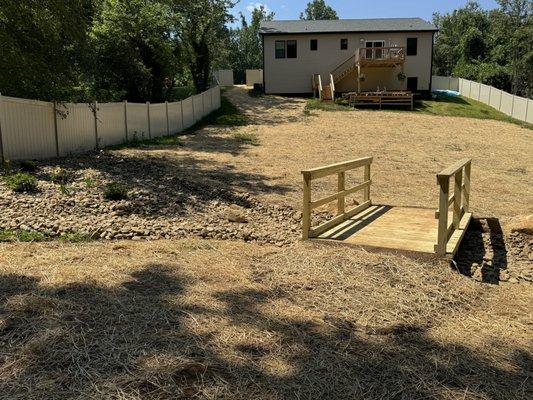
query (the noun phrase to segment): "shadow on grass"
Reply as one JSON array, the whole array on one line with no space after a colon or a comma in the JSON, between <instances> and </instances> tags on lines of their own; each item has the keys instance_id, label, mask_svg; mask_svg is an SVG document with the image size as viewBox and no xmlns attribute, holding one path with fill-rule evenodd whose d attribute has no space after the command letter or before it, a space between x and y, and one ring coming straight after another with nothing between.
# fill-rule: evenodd
<instances>
[{"instance_id":1,"label":"shadow on grass","mask_svg":"<svg viewBox=\"0 0 533 400\"><path fill-rule=\"evenodd\" d=\"M184 295L196 281L182 272L180 265L163 265L153 264L133 273L119 286L108 287L89 282L52 286L23 275L0 275L0 398L132 398L155 399L197 398L253 399L390 399L456 398L526 399L532 388L528 378L533 360L527 352L517 349L510 361L512 368L500 368L474 350L457 343L438 343L420 326L394 326L367 332L351 322L333 316L324 324L301 315L295 318L271 313L268 305L290 297L290 293L272 291L255 287L223 291L212 294L221 305L213 308L200 301L195 305L183 300ZM225 338L232 337L229 345Z\"/></svg>"}]
</instances>

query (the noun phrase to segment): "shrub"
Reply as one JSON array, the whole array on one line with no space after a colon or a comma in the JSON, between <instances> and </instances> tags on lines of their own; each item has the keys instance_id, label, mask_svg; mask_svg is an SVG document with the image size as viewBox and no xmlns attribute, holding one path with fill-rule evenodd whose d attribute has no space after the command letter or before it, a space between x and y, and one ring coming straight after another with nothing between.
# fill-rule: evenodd
<instances>
[{"instance_id":1,"label":"shrub","mask_svg":"<svg viewBox=\"0 0 533 400\"><path fill-rule=\"evenodd\" d=\"M60 235L59 240L59 241L67 243L80 243L92 241L94 239L88 234L76 232L74 233L65 233Z\"/></svg>"},{"instance_id":2,"label":"shrub","mask_svg":"<svg viewBox=\"0 0 533 400\"><path fill-rule=\"evenodd\" d=\"M104 198L108 200L125 200L128 196L128 188L124 184L116 182L112 182L105 185L104 194Z\"/></svg>"},{"instance_id":3,"label":"shrub","mask_svg":"<svg viewBox=\"0 0 533 400\"><path fill-rule=\"evenodd\" d=\"M33 176L27 173L22 172L15 174L6 176L5 179L6 184L9 188L15 192L20 192L18 193L26 192L28 193L37 191L37 179Z\"/></svg>"},{"instance_id":4,"label":"shrub","mask_svg":"<svg viewBox=\"0 0 533 400\"><path fill-rule=\"evenodd\" d=\"M50 181L57 184L61 184L63 185L69 182L72 176L72 174L68 171L60 167L56 167L50 176Z\"/></svg>"},{"instance_id":5,"label":"shrub","mask_svg":"<svg viewBox=\"0 0 533 400\"><path fill-rule=\"evenodd\" d=\"M17 231L16 234L17 239L22 242L37 242L44 241L47 237L43 234L38 232L24 231Z\"/></svg>"},{"instance_id":6,"label":"shrub","mask_svg":"<svg viewBox=\"0 0 533 400\"><path fill-rule=\"evenodd\" d=\"M28 173L36 172L38 168L36 162L29 160L24 160L19 162L19 169L23 172L30 172Z\"/></svg>"}]
</instances>

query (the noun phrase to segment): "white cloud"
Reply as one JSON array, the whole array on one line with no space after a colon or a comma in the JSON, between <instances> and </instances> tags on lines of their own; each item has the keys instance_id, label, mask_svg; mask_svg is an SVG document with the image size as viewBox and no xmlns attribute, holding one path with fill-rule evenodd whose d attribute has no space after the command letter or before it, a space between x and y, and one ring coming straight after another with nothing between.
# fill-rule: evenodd
<instances>
[{"instance_id":1,"label":"white cloud","mask_svg":"<svg viewBox=\"0 0 533 400\"><path fill-rule=\"evenodd\" d=\"M257 2L251 2L246 6L246 10L251 13L252 12L256 9L259 9L260 7L264 7L267 12L270 12L270 10L266 4Z\"/></svg>"}]
</instances>

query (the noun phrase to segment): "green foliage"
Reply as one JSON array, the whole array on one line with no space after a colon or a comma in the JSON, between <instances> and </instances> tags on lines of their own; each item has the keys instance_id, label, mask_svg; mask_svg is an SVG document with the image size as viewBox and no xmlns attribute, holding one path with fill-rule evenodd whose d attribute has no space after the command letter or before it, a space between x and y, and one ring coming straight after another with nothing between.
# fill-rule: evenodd
<instances>
[{"instance_id":1,"label":"green foliage","mask_svg":"<svg viewBox=\"0 0 533 400\"><path fill-rule=\"evenodd\" d=\"M94 187L96 183L94 179L90 178L86 178L84 181L87 188L90 188Z\"/></svg>"},{"instance_id":2,"label":"green foliage","mask_svg":"<svg viewBox=\"0 0 533 400\"><path fill-rule=\"evenodd\" d=\"M40 242L45 240L48 238L44 234L37 232L21 230L11 231L13 230L0 230L0 242L11 242L15 241L26 242Z\"/></svg>"},{"instance_id":3,"label":"green foliage","mask_svg":"<svg viewBox=\"0 0 533 400\"><path fill-rule=\"evenodd\" d=\"M77 232L73 233L64 233L59 236L58 240L65 243L83 243L92 241L94 239L90 236L92 235Z\"/></svg>"},{"instance_id":4,"label":"green foliage","mask_svg":"<svg viewBox=\"0 0 533 400\"><path fill-rule=\"evenodd\" d=\"M336 11L330 6L326 5L325 0L313 0L307 4L305 11L300 15L300 19L305 20L338 20L339 18Z\"/></svg>"},{"instance_id":5,"label":"green foliage","mask_svg":"<svg viewBox=\"0 0 533 400\"><path fill-rule=\"evenodd\" d=\"M56 184L64 185L68 183L72 178L72 173L69 171L65 169L60 167L56 167L50 175L49 180L50 178L50 181Z\"/></svg>"},{"instance_id":6,"label":"green foliage","mask_svg":"<svg viewBox=\"0 0 533 400\"><path fill-rule=\"evenodd\" d=\"M29 193L37 191L37 179L33 176L27 173L22 172L17 174L7 175L4 179L6 184L12 191L21 193L24 192Z\"/></svg>"},{"instance_id":7,"label":"green foliage","mask_svg":"<svg viewBox=\"0 0 533 400\"><path fill-rule=\"evenodd\" d=\"M262 56L263 52L262 47L262 41L259 32L261 22L267 20L272 20L274 17L274 13L269 11L262 5L255 8L252 12L251 23L247 22L243 14L240 15L241 23L241 27L230 30L230 40L228 57L229 63L229 67L233 69L236 82L244 83L245 79L245 69L261 69L263 63Z\"/></svg>"},{"instance_id":8,"label":"green foliage","mask_svg":"<svg viewBox=\"0 0 533 400\"><path fill-rule=\"evenodd\" d=\"M332 102L324 102L318 99L309 99L306 104L304 112L313 110L334 111L354 111L354 107L349 107L347 103L345 102L338 101L334 103Z\"/></svg>"},{"instance_id":9,"label":"green foliage","mask_svg":"<svg viewBox=\"0 0 533 400\"><path fill-rule=\"evenodd\" d=\"M219 109L207 116L194 126L191 128L192 130L197 129L202 126L209 125L234 126L241 126L248 125L248 121L245 115L241 113L239 109L230 102L226 97L222 96L221 101L221 106Z\"/></svg>"},{"instance_id":10,"label":"green foliage","mask_svg":"<svg viewBox=\"0 0 533 400\"><path fill-rule=\"evenodd\" d=\"M29 160L24 160L19 162L19 168L22 172L26 172L31 173L35 172L38 170L38 166L36 163L36 162Z\"/></svg>"},{"instance_id":11,"label":"green foliage","mask_svg":"<svg viewBox=\"0 0 533 400\"><path fill-rule=\"evenodd\" d=\"M118 200L124 200L128 198L128 188L124 184L117 182L112 182L105 185L104 192L104 198L107 200L117 201Z\"/></svg>"},{"instance_id":12,"label":"green foliage","mask_svg":"<svg viewBox=\"0 0 533 400\"><path fill-rule=\"evenodd\" d=\"M434 63L436 75L453 75L492 85L498 88L526 97L533 97L533 2L526 0L499 0L500 8L488 11L483 10L477 2L471 1L464 7L449 14L434 14L434 23L440 30L435 44Z\"/></svg>"},{"instance_id":13,"label":"green foliage","mask_svg":"<svg viewBox=\"0 0 533 400\"><path fill-rule=\"evenodd\" d=\"M71 189L71 188L64 184L61 184L60 187L60 191L63 195L68 196L70 196L72 192Z\"/></svg>"}]
</instances>

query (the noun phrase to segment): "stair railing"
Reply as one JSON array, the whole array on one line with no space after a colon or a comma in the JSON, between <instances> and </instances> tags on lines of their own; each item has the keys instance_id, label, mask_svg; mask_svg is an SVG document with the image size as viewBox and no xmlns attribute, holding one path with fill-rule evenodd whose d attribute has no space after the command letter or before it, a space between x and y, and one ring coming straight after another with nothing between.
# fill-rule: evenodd
<instances>
[{"instance_id":1,"label":"stair railing","mask_svg":"<svg viewBox=\"0 0 533 400\"><path fill-rule=\"evenodd\" d=\"M336 79L337 79L345 72L352 68L355 68L356 64L356 55L354 54L337 66L331 73L332 76Z\"/></svg>"},{"instance_id":2,"label":"stair railing","mask_svg":"<svg viewBox=\"0 0 533 400\"><path fill-rule=\"evenodd\" d=\"M330 82L331 98L334 102L335 100L335 87L334 78L332 74L330 74Z\"/></svg>"}]
</instances>

